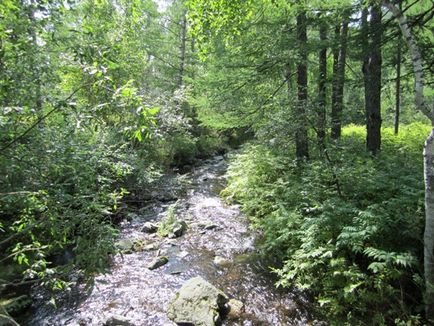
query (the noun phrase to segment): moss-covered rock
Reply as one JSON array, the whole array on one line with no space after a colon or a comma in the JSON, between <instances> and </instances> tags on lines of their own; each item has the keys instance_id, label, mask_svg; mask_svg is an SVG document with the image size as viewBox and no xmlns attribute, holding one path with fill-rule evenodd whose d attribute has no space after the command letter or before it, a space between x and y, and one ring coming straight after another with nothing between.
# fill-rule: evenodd
<instances>
[{"instance_id":1,"label":"moss-covered rock","mask_svg":"<svg viewBox=\"0 0 434 326\"><path fill-rule=\"evenodd\" d=\"M221 291L216 288L211 284L200 277L196 277L189 280L184 284L168 307L168 317L177 324L185 324L199 326L210 326L219 325L221 321L221 312L225 309L225 305L228 301L228 297Z\"/></svg>"}]
</instances>

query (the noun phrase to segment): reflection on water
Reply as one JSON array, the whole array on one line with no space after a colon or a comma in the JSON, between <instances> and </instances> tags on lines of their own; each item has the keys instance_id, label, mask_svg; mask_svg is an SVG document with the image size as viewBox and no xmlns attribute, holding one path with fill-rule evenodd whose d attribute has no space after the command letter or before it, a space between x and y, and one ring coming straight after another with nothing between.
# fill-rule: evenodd
<instances>
[{"instance_id":1,"label":"reflection on water","mask_svg":"<svg viewBox=\"0 0 434 326\"><path fill-rule=\"evenodd\" d=\"M115 256L110 273L96 277L94 286L86 292L82 287L78 293L66 298L59 309L55 310L41 300L33 315L26 323L30 325L102 325L112 315L122 316L129 320L132 325L174 325L166 316L166 306L176 292L187 279L200 275L230 296L245 303L245 314L238 321L224 321L223 325L306 325L307 321L306 303L301 295L276 290L266 265L261 259L254 246L255 234L249 228L245 217L241 214L237 205L226 205L217 195L225 184L224 174L227 166L223 157L217 157L192 171L188 176L190 184L186 195L179 199L177 216L188 223L189 228L185 235L176 239L161 239L157 236L140 232L141 226L145 221L162 219L169 203L157 203L146 209L147 214L122 225L121 239L140 239L147 243L155 243L158 249ZM157 254L163 254L169 257L169 263L158 269L152 271L145 268ZM220 256L229 260L229 264L219 267L213 263L215 256Z\"/></svg>"}]
</instances>

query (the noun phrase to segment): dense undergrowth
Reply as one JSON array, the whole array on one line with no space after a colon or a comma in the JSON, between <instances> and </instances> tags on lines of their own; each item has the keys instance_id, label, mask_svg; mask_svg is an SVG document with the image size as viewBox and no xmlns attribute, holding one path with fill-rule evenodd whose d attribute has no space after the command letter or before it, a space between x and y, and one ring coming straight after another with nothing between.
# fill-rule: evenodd
<instances>
[{"instance_id":1,"label":"dense undergrowth","mask_svg":"<svg viewBox=\"0 0 434 326\"><path fill-rule=\"evenodd\" d=\"M404 127L396 137L391 128L382 128L383 144L381 153L375 158L367 154L365 148L365 127L351 125L344 128L342 140L335 146L330 146L325 157L318 157L300 165L287 152L252 143L245 146L243 150L233 158L229 171L229 184L223 193L228 200L239 202L256 227L263 231L263 248L282 263L273 269L279 278L278 285L286 287L295 286L313 294L318 304L318 313L335 325L383 324L417 325L421 323L423 282L422 277L423 234L424 213L423 202L424 198L422 148L431 127L420 124L412 124Z\"/></svg>"},{"instance_id":2,"label":"dense undergrowth","mask_svg":"<svg viewBox=\"0 0 434 326\"><path fill-rule=\"evenodd\" d=\"M0 157L0 185L2 189L0 196L0 243L1 251L0 291L15 293L14 287L27 282L43 284L52 289L65 289L68 285L68 276L72 268L82 271L85 278L91 280L92 275L105 270L115 249L114 240L117 234L117 224L137 207L146 203L152 196L159 178L172 167L181 167L191 164L201 157L206 157L227 150L223 138L208 132L197 136L186 132L172 135L164 134L142 143L124 137L115 130L95 131L91 128L77 132L73 124L68 128L61 129L48 120L41 134L35 134L30 144L20 144L13 149L14 156L4 155Z\"/></svg>"}]
</instances>

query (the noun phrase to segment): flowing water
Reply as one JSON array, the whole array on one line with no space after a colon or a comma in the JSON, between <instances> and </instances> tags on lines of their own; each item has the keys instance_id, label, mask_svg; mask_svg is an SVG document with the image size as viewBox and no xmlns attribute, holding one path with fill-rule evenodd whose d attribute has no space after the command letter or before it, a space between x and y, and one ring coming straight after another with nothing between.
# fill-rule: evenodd
<instances>
[{"instance_id":1,"label":"flowing water","mask_svg":"<svg viewBox=\"0 0 434 326\"><path fill-rule=\"evenodd\" d=\"M140 231L144 221L160 221L165 215L170 202L155 202L141 209L139 214L133 219L122 224L120 239L139 239L144 243L155 243L156 250L144 250L115 256L109 273L96 277L93 287L87 290L81 288L79 294L71 294L69 299L63 301L58 309L54 309L41 298L30 318L24 324L33 325L103 325L110 316L123 316L133 325L175 325L166 317L166 306L185 281L192 277L201 276L231 297L244 302L246 312L237 320L225 320L222 325L304 325L309 324L307 309L308 304L302 295L278 290L274 287L272 277L254 245L257 234L249 229L249 224L237 205L227 205L219 198L219 192L224 188L227 163L222 156L205 162L182 177L188 184L184 193L178 198L176 216L186 221L189 227L184 235L175 239L160 238L157 234L147 234ZM170 259L165 266L150 271L147 266L151 260L162 253ZM215 265L214 260L217 255L226 259L223 264Z\"/></svg>"}]
</instances>

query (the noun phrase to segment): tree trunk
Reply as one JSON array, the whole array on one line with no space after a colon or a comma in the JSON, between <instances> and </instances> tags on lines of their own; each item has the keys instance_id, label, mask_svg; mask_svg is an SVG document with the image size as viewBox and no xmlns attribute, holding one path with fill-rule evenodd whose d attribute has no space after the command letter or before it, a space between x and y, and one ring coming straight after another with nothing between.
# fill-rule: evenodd
<instances>
[{"instance_id":1,"label":"tree trunk","mask_svg":"<svg viewBox=\"0 0 434 326\"><path fill-rule=\"evenodd\" d=\"M325 149L325 139L326 117L326 91L327 69L327 47L326 43L327 39L327 27L326 23L321 23L319 32L320 36L321 48L319 52L319 64L318 97L319 99L317 123L317 131L318 145L321 152Z\"/></svg>"},{"instance_id":2,"label":"tree trunk","mask_svg":"<svg viewBox=\"0 0 434 326\"><path fill-rule=\"evenodd\" d=\"M425 189L425 220L424 243L424 259L425 291L425 312L428 325L434 325L434 127L426 141L424 151L424 167ZM406 41L411 54L414 73L415 75L415 85L414 83L416 105L418 109L428 117L434 126L434 107L430 108L425 102L423 93L424 81L422 59L418 46L411 32L406 19L401 10L387 0L382 3L393 13L398 22L402 33Z\"/></svg>"},{"instance_id":3,"label":"tree trunk","mask_svg":"<svg viewBox=\"0 0 434 326\"><path fill-rule=\"evenodd\" d=\"M339 78L338 77L339 53L340 41L339 43L340 37L340 25L336 25L334 34L333 57L333 72L332 87L331 110L331 138L335 140L339 139L339 135L338 131L340 127L341 122L339 120L337 104Z\"/></svg>"},{"instance_id":4,"label":"tree trunk","mask_svg":"<svg viewBox=\"0 0 434 326\"><path fill-rule=\"evenodd\" d=\"M401 38L398 38L397 51L396 62L397 60L396 71L396 75L397 75L396 79L395 110L394 132L395 135L397 135L399 131L400 109L401 87L401 71L402 51L402 47ZM400 12L402 8L402 3L400 0L399 7Z\"/></svg>"},{"instance_id":5,"label":"tree trunk","mask_svg":"<svg viewBox=\"0 0 434 326\"><path fill-rule=\"evenodd\" d=\"M363 68L365 87L365 106L367 126L367 139L366 137L367 150L375 156L381 147L381 65L382 61L381 54L381 36L382 32L381 19L381 8L377 5L371 6L370 35L371 40L368 54L365 58Z\"/></svg>"},{"instance_id":6,"label":"tree trunk","mask_svg":"<svg viewBox=\"0 0 434 326\"><path fill-rule=\"evenodd\" d=\"M428 325L434 325L434 127L425 143L424 152L424 167L425 189L425 210L426 216L424 238L424 269L426 286L425 299L426 316L428 320Z\"/></svg>"},{"instance_id":7,"label":"tree trunk","mask_svg":"<svg viewBox=\"0 0 434 326\"><path fill-rule=\"evenodd\" d=\"M187 27L187 22L186 11L184 10L182 14L181 29L181 33L180 54L180 63L178 81L178 88L182 87L183 83L186 59L186 49Z\"/></svg>"},{"instance_id":8,"label":"tree trunk","mask_svg":"<svg viewBox=\"0 0 434 326\"><path fill-rule=\"evenodd\" d=\"M306 47L307 39L307 24L306 13L303 11L297 15L297 38L300 49L300 54L299 61L297 64L297 82L298 102L296 108L296 113L299 120L296 129L295 139L296 145L296 155L297 159L309 159L308 146L308 141L306 117L307 93L307 85L308 81L307 76L307 51Z\"/></svg>"},{"instance_id":9,"label":"tree trunk","mask_svg":"<svg viewBox=\"0 0 434 326\"><path fill-rule=\"evenodd\" d=\"M333 91L334 93L332 105L332 120L333 122L331 135L333 139L339 139L341 135L342 123L343 103L343 99L345 79L345 74L346 56L347 46L348 24L348 13L344 13L344 20L342 24L342 27L339 34L339 28L336 29L336 36L339 41L339 49L337 52L337 58L334 58L334 65L336 65L333 72L337 74L334 77L334 81L335 85Z\"/></svg>"},{"instance_id":10,"label":"tree trunk","mask_svg":"<svg viewBox=\"0 0 434 326\"><path fill-rule=\"evenodd\" d=\"M396 94L395 101L396 105L395 108L395 112L394 131L395 135L397 135L399 131L400 106L401 90L401 56L402 52L401 45L401 40L398 41L397 52L397 63L396 70L397 74L396 81Z\"/></svg>"}]
</instances>

